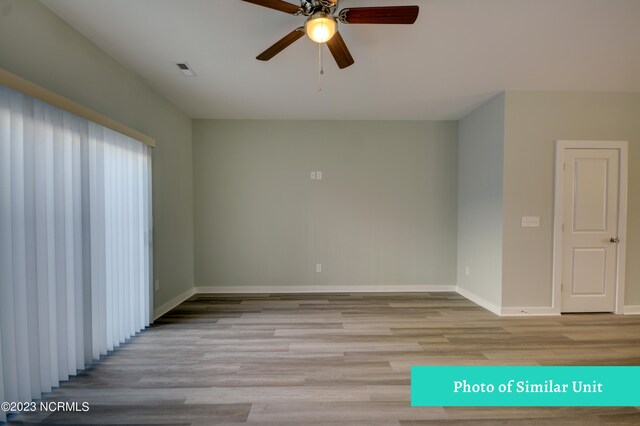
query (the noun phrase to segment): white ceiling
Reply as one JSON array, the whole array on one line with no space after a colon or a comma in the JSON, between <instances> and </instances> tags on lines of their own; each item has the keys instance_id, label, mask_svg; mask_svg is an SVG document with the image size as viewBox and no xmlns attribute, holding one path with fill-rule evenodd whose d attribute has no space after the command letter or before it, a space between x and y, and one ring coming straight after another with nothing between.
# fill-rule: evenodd
<instances>
[{"instance_id":1,"label":"white ceiling","mask_svg":"<svg viewBox=\"0 0 640 426\"><path fill-rule=\"evenodd\" d=\"M323 91L318 94L318 49L306 36L268 62L256 61L255 56L293 29L303 24L304 19L236 0L41 0L44 4L120 62L141 76L157 91L192 118L423 120L458 119L493 95L504 90L559 90L640 92L640 0L341 0L341 7L418 4L422 9L415 25L341 25L340 30L356 62L350 68L339 70L326 48ZM198 75L195 79L183 76L174 63L188 61Z\"/></svg>"}]
</instances>

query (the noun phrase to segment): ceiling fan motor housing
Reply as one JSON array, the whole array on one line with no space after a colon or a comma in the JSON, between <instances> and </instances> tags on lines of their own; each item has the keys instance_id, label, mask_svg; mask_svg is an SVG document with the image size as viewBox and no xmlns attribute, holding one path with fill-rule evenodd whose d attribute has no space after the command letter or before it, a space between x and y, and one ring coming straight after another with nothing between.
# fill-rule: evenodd
<instances>
[{"instance_id":1,"label":"ceiling fan motor housing","mask_svg":"<svg viewBox=\"0 0 640 426\"><path fill-rule=\"evenodd\" d=\"M338 1L320 0L301 0L302 14L306 16L310 16L316 13L321 12L331 15L334 13L337 7Z\"/></svg>"}]
</instances>

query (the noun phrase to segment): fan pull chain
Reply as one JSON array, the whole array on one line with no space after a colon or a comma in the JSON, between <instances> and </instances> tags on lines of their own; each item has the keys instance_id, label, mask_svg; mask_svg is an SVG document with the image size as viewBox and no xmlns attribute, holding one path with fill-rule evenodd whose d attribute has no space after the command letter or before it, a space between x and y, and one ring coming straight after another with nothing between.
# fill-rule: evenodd
<instances>
[{"instance_id":1,"label":"fan pull chain","mask_svg":"<svg viewBox=\"0 0 640 426\"><path fill-rule=\"evenodd\" d=\"M324 74L323 63L322 48L322 44L318 43L318 47L319 51L318 55L319 61L319 67L318 84L317 88L318 92L322 92L321 78Z\"/></svg>"}]
</instances>

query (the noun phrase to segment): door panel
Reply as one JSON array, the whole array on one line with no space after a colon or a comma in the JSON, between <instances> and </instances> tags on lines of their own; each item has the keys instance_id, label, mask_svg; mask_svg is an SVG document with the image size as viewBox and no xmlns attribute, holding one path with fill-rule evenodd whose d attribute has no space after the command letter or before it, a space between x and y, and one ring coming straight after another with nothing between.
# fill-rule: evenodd
<instances>
[{"instance_id":1,"label":"door panel","mask_svg":"<svg viewBox=\"0 0 640 426\"><path fill-rule=\"evenodd\" d=\"M573 250L573 262L572 266L573 270L572 285L571 293L574 295L602 295L605 293L606 271L606 258L607 254L605 249L595 248L577 248Z\"/></svg>"},{"instance_id":2,"label":"door panel","mask_svg":"<svg viewBox=\"0 0 640 426\"><path fill-rule=\"evenodd\" d=\"M609 164L608 159L575 159L574 184L574 213L573 228L574 232L606 231L607 223L607 205L608 175L607 171Z\"/></svg>"},{"instance_id":3,"label":"door panel","mask_svg":"<svg viewBox=\"0 0 640 426\"><path fill-rule=\"evenodd\" d=\"M565 152L563 257L562 312L612 312L615 308L615 298L617 259L617 245L609 240L617 237L618 227L619 175L619 151L615 149L567 149Z\"/></svg>"}]
</instances>

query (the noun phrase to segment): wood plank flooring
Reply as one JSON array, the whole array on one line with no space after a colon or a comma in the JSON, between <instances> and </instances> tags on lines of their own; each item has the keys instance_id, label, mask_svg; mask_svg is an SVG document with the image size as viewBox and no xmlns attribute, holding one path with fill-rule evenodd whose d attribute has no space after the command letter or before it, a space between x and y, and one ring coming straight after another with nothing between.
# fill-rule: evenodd
<instances>
[{"instance_id":1,"label":"wood plank flooring","mask_svg":"<svg viewBox=\"0 0 640 426\"><path fill-rule=\"evenodd\" d=\"M555 317L500 318L454 293L392 294L214 295L196 296L176 308L118 350L46 396L46 400L90 402L89 413L38 413L13 417L11 423L235 425L365 425L369 426L460 425L579 425L592 424L623 425L640 424L640 411L637 407L615 408L476 408L410 407L410 367L414 365L640 365L640 316L619 316L607 314L584 314Z\"/></svg>"}]
</instances>

